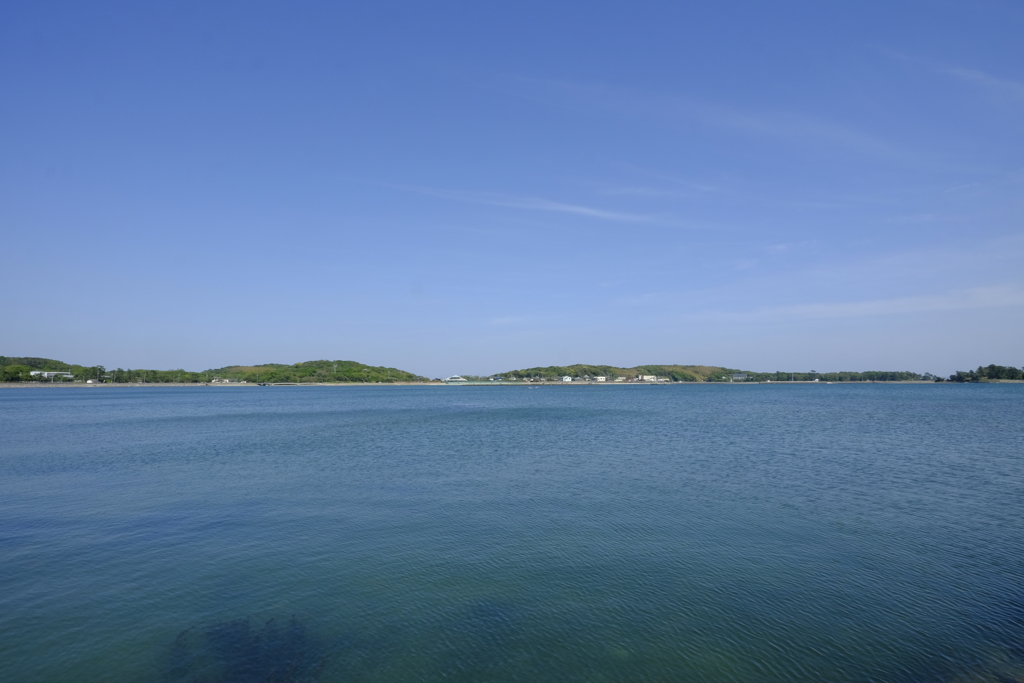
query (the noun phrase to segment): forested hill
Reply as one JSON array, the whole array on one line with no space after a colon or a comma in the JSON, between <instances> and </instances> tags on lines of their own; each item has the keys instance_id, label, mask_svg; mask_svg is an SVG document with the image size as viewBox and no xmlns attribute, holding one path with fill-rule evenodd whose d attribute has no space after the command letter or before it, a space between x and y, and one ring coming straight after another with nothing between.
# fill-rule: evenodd
<instances>
[{"instance_id":1,"label":"forested hill","mask_svg":"<svg viewBox=\"0 0 1024 683\"><path fill-rule=\"evenodd\" d=\"M427 381L426 378L395 368L380 366L369 366L353 361L342 361L317 360L287 365L269 363L253 366L231 366L206 371L210 376L226 379L245 380L251 382L357 382L377 383Z\"/></svg>"},{"instance_id":2,"label":"forested hill","mask_svg":"<svg viewBox=\"0 0 1024 683\"><path fill-rule=\"evenodd\" d=\"M633 378L639 375L654 375L674 381L694 382L699 381L719 381L741 371L717 366L689 365L646 365L627 368L604 365L577 364L569 366L555 366L537 367L511 371L494 375L509 379L541 379L554 380L566 376L577 378L604 376L610 379L617 377Z\"/></svg>"},{"instance_id":3,"label":"forested hill","mask_svg":"<svg viewBox=\"0 0 1024 683\"><path fill-rule=\"evenodd\" d=\"M0 356L0 381L12 382L35 381L39 378L30 374L35 370L69 373L71 377L54 377L51 381L75 381L94 380L117 383L203 383L216 379L276 383L280 382L313 383L323 382L382 383L425 381L426 378L396 368L366 365L353 361L316 360L289 365L269 363L255 366L231 366L198 372L181 369L166 370L107 368L99 365L87 366L66 363L58 360L32 357L12 357Z\"/></svg>"},{"instance_id":4,"label":"forested hill","mask_svg":"<svg viewBox=\"0 0 1024 683\"><path fill-rule=\"evenodd\" d=\"M881 371L799 372L759 372L745 371L715 366L691 365L645 365L626 368L614 366L577 364L578 365L537 367L500 373L493 376L508 379L521 379L556 380L566 376L576 379L604 376L611 380L617 377L635 378L639 375L652 375L673 381L694 382L731 382L735 381L754 382L817 381L846 382L870 381L881 382L910 381L934 381L977 382L1022 379L1022 370L1015 368L992 365L967 372L959 371L945 380L928 373L921 374L908 371Z\"/></svg>"},{"instance_id":5,"label":"forested hill","mask_svg":"<svg viewBox=\"0 0 1024 683\"><path fill-rule=\"evenodd\" d=\"M12 357L0 356L0 367L19 366L27 367L34 370L53 371L60 371L64 372L69 371L73 366L58 360L34 357Z\"/></svg>"}]
</instances>

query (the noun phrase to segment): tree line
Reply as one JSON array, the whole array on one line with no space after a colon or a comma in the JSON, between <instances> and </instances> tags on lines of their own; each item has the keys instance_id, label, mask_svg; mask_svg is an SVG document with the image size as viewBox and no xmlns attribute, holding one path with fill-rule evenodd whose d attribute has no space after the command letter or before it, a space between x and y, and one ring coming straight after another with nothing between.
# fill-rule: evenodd
<instances>
[{"instance_id":1,"label":"tree line","mask_svg":"<svg viewBox=\"0 0 1024 683\"><path fill-rule=\"evenodd\" d=\"M964 371L956 371L946 379L929 373L920 374L908 371L850 371L818 373L814 371L808 372L790 372L758 373L754 372L740 373L746 376L740 380L734 380L730 374L723 373L706 381L714 381L782 382L791 381L806 382L810 381L835 382L887 382L910 381L955 382L982 382L996 380L1024 380L1024 369L1008 366L991 365L979 366L976 370Z\"/></svg>"},{"instance_id":2,"label":"tree line","mask_svg":"<svg viewBox=\"0 0 1024 683\"><path fill-rule=\"evenodd\" d=\"M1024 380L1024 369L995 365L981 366L976 370L955 372L947 379L928 373L919 373L908 371L884 371L796 372L779 371L771 372L753 372L714 366L648 365L625 368L613 366L577 364L568 366L548 366L514 370L479 379L500 378L508 380L523 380L556 381L567 376L579 381L605 375L610 381L617 377L634 378L640 375L652 375L675 382L814 382L889 382L912 381L956 382L982 382L996 380Z\"/></svg>"},{"instance_id":3,"label":"tree line","mask_svg":"<svg viewBox=\"0 0 1024 683\"><path fill-rule=\"evenodd\" d=\"M106 371L102 366L85 366L70 364L57 360L34 357L12 357L0 356L0 381L9 382L16 382L39 381L40 377L30 374L34 371L71 373L71 379L63 378L59 381L68 381L77 380L84 381L89 379L100 380Z\"/></svg>"},{"instance_id":4,"label":"tree line","mask_svg":"<svg viewBox=\"0 0 1024 683\"><path fill-rule=\"evenodd\" d=\"M935 377L927 373L923 374L907 371L847 371L818 373L814 371L808 372L789 372L777 371L773 373L746 373L746 378L742 381L762 382L766 381L777 382L794 381L805 382L811 381L832 382L881 382L914 381L928 380ZM728 377L723 379L728 382Z\"/></svg>"},{"instance_id":5,"label":"tree line","mask_svg":"<svg viewBox=\"0 0 1024 683\"><path fill-rule=\"evenodd\" d=\"M599 376L634 378L640 375L650 375L676 382L725 382L744 381L748 382L821 381L834 381L838 382L930 380L936 378L928 373L922 374L906 371L849 371L828 373L808 372L753 372L716 366L646 365L624 368L602 365L573 365L540 367L511 371L493 376L508 379L530 379L554 381L566 376L576 379L586 379Z\"/></svg>"},{"instance_id":6,"label":"tree line","mask_svg":"<svg viewBox=\"0 0 1024 683\"><path fill-rule=\"evenodd\" d=\"M734 380L729 373L723 373L705 381L717 381L780 382L793 381L806 382L810 381L835 382L887 382L910 381L955 382L983 382L995 380L1024 380L1024 369L1008 366L991 365L979 366L976 370L964 371L956 371L946 379L929 373L920 374L908 371L851 371L818 373L813 371L809 372L790 372L758 373L754 372L736 373L745 375L743 379Z\"/></svg>"},{"instance_id":7,"label":"tree line","mask_svg":"<svg viewBox=\"0 0 1024 683\"><path fill-rule=\"evenodd\" d=\"M46 358L0 356L0 382L28 382L42 381L39 375L31 375L33 371L69 373L70 377L55 377L45 380L52 383L93 381L105 383L207 383L217 380L256 383L387 383L417 381L427 381L424 377L395 368L365 365L354 361L312 361L290 365L268 364L257 366L230 366L198 372L181 369L168 370L130 369L119 368L110 370L101 365L83 366Z\"/></svg>"},{"instance_id":8,"label":"tree line","mask_svg":"<svg viewBox=\"0 0 1024 683\"><path fill-rule=\"evenodd\" d=\"M605 365L576 364L568 366L550 366L536 367L499 373L489 377L517 380L528 380L556 381L566 376L579 380L602 376L612 380L617 377L634 378L639 375L653 375L673 381L682 382L716 381L714 378L724 373L732 373L740 371L714 366L686 365L646 365L627 368Z\"/></svg>"},{"instance_id":9,"label":"tree line","mask_svg":"<svg viewBox=\"0 0 1024 683\"><path fill-rule=\"evenodd\" d=\"M230 366L214 370L208 372L221 379L262 383L387 383L427 381L427 378L395 368L382 366L371 366L353 361L343 361L318 360L298 363L292 365L266 364L255 366Z\"/></svg>"},{"instance_id":10,"label":"tree line","mask_svg":"<svg viewBox=\"0 0 1024 683\"><path fill-rule=\"evenodd\" d=\"M987 366L979 366L976 370L964 371L958 371L953 374L946 380L938 379L935 381L945 381L962 383L967 382L981 382L995 380L1020 380L1024 379L1024 368L1018 368L1010 366L1002 366L991 364Z\"/></svg>"},{"instance_id":11,"label":"tree line","mask_svg":"<svg viewBox=\"0 0 1024 683\"><path fill-rule=\"evenodd\" d=\"M118 369L108 370L102 365L84 366L46 358L0 356L0 382L40 381L40 376L30 374L37 371L70 373L70 377L53 378L47 381L89 381L117 383L207 383L215 380L244 381L251 383L386 383L427 381L425 377L391 367L367 365L353 361L316 360L289 365L269 363L253 366L231 366L199 372L183 370ZM614 366L577 364L569 366L547 366L510 371L489 377L522 380L527 379L555 381L567 375L577 380L603 376L609 378L651 375L677 382L728 382L735 381L758 382L814 381L833 382L867 382L927 381L964 383L1024 379L1024 368L991 364L967 371L957 371L946 378L906 371L776 372L769 373L749 372L715 366L685 365L647 365L624 368Z\"/></svg>"}]
</instances>

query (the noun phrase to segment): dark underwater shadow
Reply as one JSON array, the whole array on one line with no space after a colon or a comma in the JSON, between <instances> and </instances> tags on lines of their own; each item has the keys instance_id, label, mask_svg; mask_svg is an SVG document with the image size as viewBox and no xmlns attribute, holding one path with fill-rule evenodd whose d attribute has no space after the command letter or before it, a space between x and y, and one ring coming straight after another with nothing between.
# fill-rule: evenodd
<instances>
[{"instance_id":1,"label":"dark underwater shadow","mask_svg":"<svg viewBox=\"0 0 1024 683\"><path fill-rule=\"evenodd\" d=\"M248 618L216 623L207 627L193 627L181 632L174 641L167 656L161 680L167 683L302 683L318 680L334 648L312 637L303 623L293 617L284 625L273 619L254 629Z\"/></svg>"},{"instance_id":2,"label":"dark underwater shadow","mask_svg":"<svg viewBox=\"0 0 1024 683\"><path fill-rule=\"evenodd\" d=\"M897 682L939 681L943 683L1024 683L1024 596L1013 581L1000 578L993 582L996 588L993 592L995 597L975 611L968 623L973 636L977 641L965 649L969 654L957 661L948 657L931 657L932 668L940 669L937 673L923 671L917 676L906 675Z\"/></svg>"},{"instance_id":3,"label":"dark underwater shadow","mask_svg":"<svg viewBox=\"0 0 1024 683\"><path fill-rule=\"evenodd\" d=\"M466 609L441 620L436 626L438 632L444 635L447 646L439 650L436 662L438 678L455 681L475 681L493 679L506 662L510 652L520 648L522 637L519 611L516 606L505 602L492 600L482 600L469 605Z\"/></svg>"}]
</instances>

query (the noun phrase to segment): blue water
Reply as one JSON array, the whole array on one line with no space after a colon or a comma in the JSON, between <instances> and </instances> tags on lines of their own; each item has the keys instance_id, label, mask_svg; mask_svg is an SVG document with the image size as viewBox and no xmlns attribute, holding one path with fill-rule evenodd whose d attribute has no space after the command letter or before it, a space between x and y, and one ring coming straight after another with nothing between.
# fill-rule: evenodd
<instances>
[{"instance_id":1,"label":"blue water","mask_svg":"<svg viewBox=\"0 0 1024 683\"><path fill-rule=\"evenodd\" d=\"M1024 385L689 385L664 387L504 387L54 388L0 390L0 681L1024 681Z\"/></svg>"}]
</instances>

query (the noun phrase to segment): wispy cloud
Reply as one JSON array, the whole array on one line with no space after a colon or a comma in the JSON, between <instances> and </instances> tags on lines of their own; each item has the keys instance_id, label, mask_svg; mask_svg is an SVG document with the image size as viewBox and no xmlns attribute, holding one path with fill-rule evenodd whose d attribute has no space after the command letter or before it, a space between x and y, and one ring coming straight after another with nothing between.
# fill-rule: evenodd
<instances>
[{"instance_id":1,"label":"wispy cloud","mask_svg":"<svg viewBox=\"0 0 1024 683\"><path fill-rule=\"evenodd\" d=\"M979 85L999 94L1009 96L1015 99L1024 100L1024 83L994 76L979 70L958 67L945 69L946 73L965 81Z\"/></svg>"},{"instance_id":2,"label":"wispy cloud","mask_svg":"<svg viewBox=\"0 0 1024 683\"><path fill-rule=\"evenodd\" d=\"M516 78L514 88L521 96L557 104L579 104L602 108L606 110L659 119L669 124L687 121L746 133L820 145L824 143L874 155L892 158L907 158L907 154L886 142L865 132L827 120L792 111L766 109L762 110L750 110L678 96L653 93L599 84L584 84L524 78Z\"/></svg>"},{"instance_id":3,"label":"wispy cloud","mask_svg":"<svg viewBox=\"0 0 1024 683\"><path fill-rule=\"evenodd\" d=\"M526 316L514 316L510 315L508 316L503 316L492 318L487 322L492 326L499 327L505 327L518 325L526 322L530 320L530 318Z\"/></svg>"},{"instance_id":4,"label":"wispy cloud","mask_svg":"<svg viewBox=\"0 0 1024 683\"><path fill-rule=\"evenodd\" d=\"M1016 99L1024 99L1024 83L995 76L980 70L971 68L954 66L932 59L911 55L885 48L878 48L880 52L901 61L924 66L938 73L948 75L970 83L984 87L998 94L1007 95Z\"/></svg>"},{"instance_id":5,"label":"wispy cloud","mask_svg":"<svg viewBox=\"0 0 1024 683\"><path fill-rule=\"evenodd\" d=\"M784 243L779 243L767 246L763 249L770 254L786 254L798 250L818 246L818 240L804 240L804 241Z\"/></svg>"},{"instance_id":6,"label":"wispy cloud","mask_svg":"<svg viewBox=\"0 0 1024 683\"><path fill-rule=\"evenodd\" d=\"M832 319L961 310L965 309L994 308L1024 306L1024 289L1015 284L975 288L951 292L946 295L909 297L840 303L806 304L764 308L745 314L745 318L784 320ZM734 313L726 316L734 318Z\"/></svg>"},{"instance_id":7,"label":"wispy cloud","mask_svg":"<svg viewBox=\"0 0 1024 683\"><path fill-rule=\"evenodd\" d=\"M655 215L630 213L561 202L540 198L515 196L496 193L480 193L456 191L417 186L400 186L406 190L427 195L456 201L527 210L571 214L609 221L636 223L664 223L664 218Z\"/></svg>"},{"instance_id":8,"label":"wispy cloud","mask_svg":"<svg viewBox=\"0 0 1024 683\"><path fill-rule=\"evenodd\" d=\"M637 186L627 186L623 187L616 187L605 190L606 194L614 196L626 196L641 197L664 198L678 199L679 198L690 198L696 195L694 192L689 192L669 189Z\"/></svg>"},{"instance_id":9,"label":"wispy cloud","mask_svg":"<svg viewBox=\"0 0 1024 683\"><path fill-rule=\"evenodd\" d=\"M659 302L665 299L666 295L664 292L649 292L649 293L627 296L618 296L613 298L609 303L614 306L631 307L645 307Z\"/></svg>"},{"instance_id":10,"label":"wispy cloud","mask_svg":"<svg viewBox=\"0 0 1024 683\"><path fill-rule=\"evenodd\" d=\"M755 184L737 177L719 178L712 180L697 181L633 165L626 165L627 170L645 180L635 184L599 187L604 194L615 196L631 196L688 200L699 199L713 201L728 201L734 206L739 202L800 209L822 209L826 210L845 209L856 206L872 206L893 204L893 200L875 195L858 195L830 190L818 199L787 197L777 187L763 181Z\"/></svg>"},{"instance_id":11,"label":"wispy cloud","mask_svg":"<svg viewBox=\"0 0 1024 683\"><path fill-rule=\"evenodd\" d=\"M940 214L932 212L924 212L920 213L891 216L882 220L888 223L899 224L924 224L949 221L962 220L962 216L951 214Z\"/></svg>"},{"instance_id":12,"label":"wispy cloud","mask_svg":"<svg viewBox=\"0 0 1024 683\"><path fill-rule=\"evenodd\" d=\"M660 187L654 187L648 182L638 185L623 185L603 188L605 193L611 195L681 198L692 198L701 196L727 194L729 190L717 183L701 182L627 164L628 171L642 176L646 179L653 179L660 182Z\"/></svg>"}]
</instances>

